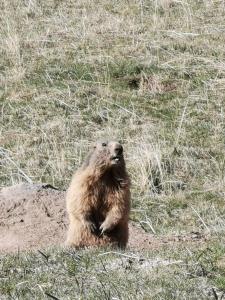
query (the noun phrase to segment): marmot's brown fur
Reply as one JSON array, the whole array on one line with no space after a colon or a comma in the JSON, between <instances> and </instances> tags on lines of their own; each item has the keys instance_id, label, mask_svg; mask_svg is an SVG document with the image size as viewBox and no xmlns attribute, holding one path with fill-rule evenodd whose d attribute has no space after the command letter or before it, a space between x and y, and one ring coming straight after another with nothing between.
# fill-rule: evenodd
<instances>
[{"instance_id":1,"label":"marmot's brown fur","mask_svg":"<svg viewBox=\"0 0 225 300\"><path fill-rule=\"evenodd\" d=\"M96 245L110 245L124 248L128 240L128 222L130 207L130 181L126 169L123 154L123 149L120 143L114 141L104 142L97 142L89 154L81 167L74 175L67 193L66 201L69 218L69 226L66 244L70 246L80 247Z\"/></svg>"}]
</instances>

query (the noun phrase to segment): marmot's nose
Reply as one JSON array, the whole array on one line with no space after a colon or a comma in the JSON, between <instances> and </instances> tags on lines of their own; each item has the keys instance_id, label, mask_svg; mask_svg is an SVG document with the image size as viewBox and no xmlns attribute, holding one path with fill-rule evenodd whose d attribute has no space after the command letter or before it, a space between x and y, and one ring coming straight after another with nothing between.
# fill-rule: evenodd
<instances>
[{"instance_id":1,"label":"marmot's nose","mask_svg":"<svg viewBox=\"0 0 225 300\"><path fill-rule=\"evenodd\" d=\"M118 144L116 144L115 147L115 151L116 155L122 155L123 151L123 149L122 145Z\"/></svg>"}]
</instances>

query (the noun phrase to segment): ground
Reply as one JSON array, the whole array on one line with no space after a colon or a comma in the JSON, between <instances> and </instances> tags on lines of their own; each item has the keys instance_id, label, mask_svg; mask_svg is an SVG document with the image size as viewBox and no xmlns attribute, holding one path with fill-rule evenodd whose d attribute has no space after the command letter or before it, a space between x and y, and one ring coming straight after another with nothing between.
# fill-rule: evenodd
<instances>
[{"instance_id":1,"label":"ground","mask_svg":"<svg viewBox=\"0 0 225 300\"><path fill-rule=\"evenodd\" d=\"M136 248L131 244L125 252L100 249L71 252L56 245L50 247L49 234L63 237L64 224L59 223L64 213L60 206L53 205L47 195L48 189L38 192L40 199L46 195L47 205L25 202L18 206L13 205L4 210L1 199L0 224L0 247L4 248L0 256L0 299L74 299L222 299L225 289L224 256L225 212L225 117L225 94L224 1L168 0L93 1L85 0L71 1L43 0L35 1L10 0L0 1L0 188L22 184L48 184L58 188L52 192L59 196L67 189L73 173L81 164L91 144L102 137L106 137L121 140L125 150L125 157L131 181L132 208L130 218L132 238L136 238L135 245L142 245L140 233L152 240L149 248ZM55 232L47 226L36 229L41 238L25 231L30 219L23 215L30 206L34 217L45 216L46 220L52 219ZM18 243L22 243L24 236L29 239L28 248L34 247L32 251L22 251L11 248L15 240L16 224L20 225ZM50 204L55 208L56 219L47 211Z\"/></svg>"},{"instance_id":2,"label":"ground","mask_svg":"<svg viewBox=\"0 0 225 300\"><path fill-rule=\"evenodd\" d=\"M163 236L159 237L153 234L146 233L142 228L133 222L129 226L130 236L127 249L123 251L117 249L97 248L82 250L74 250L63 247L68 223L65 207L65 191L60 191L47 184L34 184L24 183L1 189L0 194L0 230L1 242L0 246L1 260L1 283L0 290L2 299L7 299L16 293L23 299L28 299L32 296L36 299L48 297L55 299L69 299L66 294L74 294L82 299L84 294L91 299L95 296L105 300L106 294L109 299L115 299L112 295L116 293L126 298L130 293L137 294L138 300L143 298L151 292L149 285L149 274L152 279L150 286L156 284L155 281L160 279L163 285L164 276L162 272L174 272L175 277L170 279L171 286L177 281L176 274L181 265L182 272L190 272L189 277L196 277L202 286L195 290L197 299L213 298L215 294L223 297L222 292L213 285L209 285L206 278L211 276L210 268L205 261L209 259L209 252L215 262L221 261L223 266L222 254L223 248L218 252L218 257L211 253L214 246L217 242L211 235L198 232L191 232L185 235ZM188 290L192 288L193 283L188 283L183 291L182 286L172 294L186 297ZM185 248L192 251L198 249L198 254L196 258L184 256L183 249ZM56 277L60 285L59 277L67 283L60 292L54 284ZM30 290L30 285L32 281L38 282L38 289ZM76 279L76 285L71 289L69 281ZM102 284L103 290L96 288L98 281ZM119 273L120 282L116 282L116 277ZM192 266L191 260L195 261L196 266ZM114 276L111 283L109 276ZM171 294L168 289L165 295ZM97 271L98 277L94 276ZM136 285L137 291L133 290ZM104 284L100 282L104 279ZM118 285L118 289L113 286ZM161 285L157 284L157 289ZM176 252L172 254L175 248ZM77 277L80 277L81 283ZM59 298L53 295L59 295Z\"/></svg>"},{"instance_id":3,"label":"ground","mask_svg":"<svg viewBox=\"0 0 225 300\"><path fill-rule=\"evenodd\" d=\"M65 192L57 190L49 185L19 184L11 187L3 188L0 192L0 234L1 238L0 253L15 252L26 250L39 250L45 247L56 246L64 247L68 225L68 217L66 213L65 200ZM175 243L183 241L196 242L200 243L206 240L208 236L197 233L191 233L186 236L174 236L161 238L145 232L142 228L133 222L129 227L130 235L128 249L133 250L155 249L165 243Z\"/></svg>"}]
</instances>

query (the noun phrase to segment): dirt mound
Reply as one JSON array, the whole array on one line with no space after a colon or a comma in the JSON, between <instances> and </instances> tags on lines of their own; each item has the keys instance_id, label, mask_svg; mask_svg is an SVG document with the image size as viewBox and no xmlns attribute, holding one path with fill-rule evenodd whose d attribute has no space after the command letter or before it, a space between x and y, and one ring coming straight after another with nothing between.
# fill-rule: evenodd
<instances>
[{"instance_id":1,"label":"dirt mound","mask_svg":"<svg viewBox=\"0 0 225 300\"><path fill-rule=\"evenodd\" d=\"M0 193L0 251L11 251L37 248L61 243L65 238L65 234L67 222L64 201L65 193L51 188L47 185L39 185L22 184L2 189Z\"/></svg>"},{"instance_id":2,"label":"dirt mound","mask_svg":"<svg viewBox=\"0 0 225 300\"><path fill-rule=\"evenodd\" d=\"M65 239L68 222L65 206L65 192L56 189L49 185L18 184L14 186L1 189L0 192L0 252L12 252L20 250L24 250L39 249L45 247L56 245L63 245ZM137 250L154 248L164 243L186 240L197 240L202 239L202 236L191 235L184 238L179 236L162 239L157 238L150 234L148 234L142 229L133 224L129 224L130 234L128 248Z\"/></svg>"},{"instance_id":3,"label":"dirt mound","mask_svg":"<svg viewBox=\"0 0 225 300\"><path fill-rule=\"evenodd\" d=\"M65 192L55 189L49 185L19 184L11 187L3 188L0 192L0 252L9 252L28 249L36 249L53 245L62 245L65 239L66 231L68 223L65 207ZM152 237L146 233L141 229L136 228L130 224L130 239L129 244L131 248L135 248L135 245L142 245L144 248L151 243Z\"/></svg>"}]
</instances>

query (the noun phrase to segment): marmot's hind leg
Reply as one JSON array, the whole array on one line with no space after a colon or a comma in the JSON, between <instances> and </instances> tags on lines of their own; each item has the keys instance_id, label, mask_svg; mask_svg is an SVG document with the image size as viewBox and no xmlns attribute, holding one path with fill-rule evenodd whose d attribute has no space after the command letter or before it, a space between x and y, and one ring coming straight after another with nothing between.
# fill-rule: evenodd
<instances>
[{"instance_id":1,"label":"marmot's hind leg","mask_svg":"<svg viewBox=\"0 0 225 300\"><path fill-rule=\"evenodd\" d=\"M73 247L81 247L97 245L99 244L99 237L92 233L90 227L86 225L79 222L71 222L68 229L67 238L65 244L66 246Z\"/></svg>"}]
</instances>

